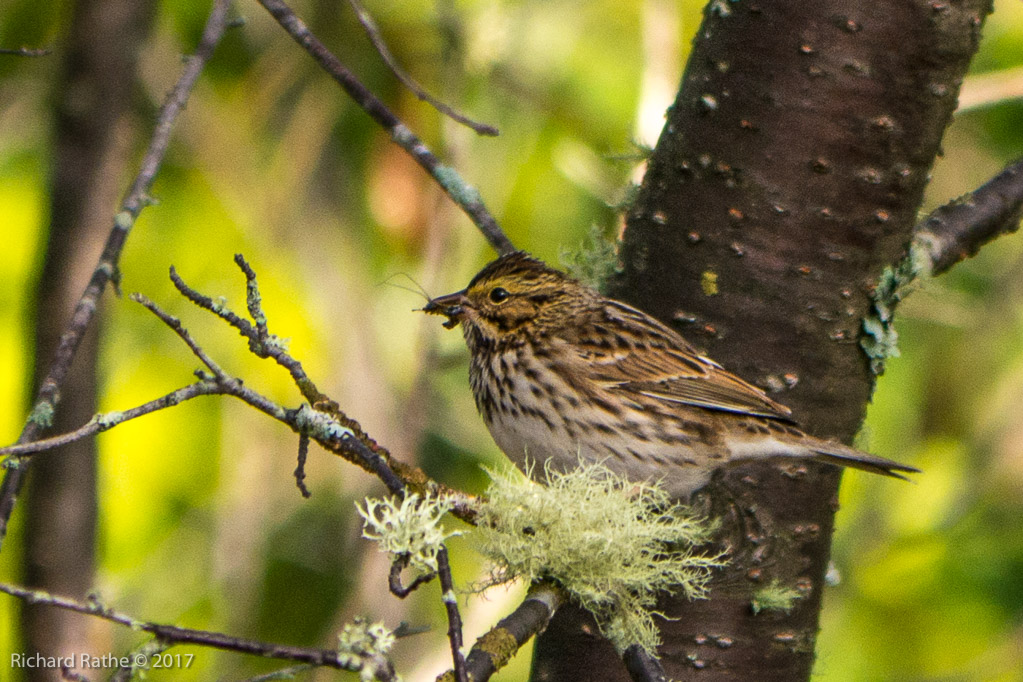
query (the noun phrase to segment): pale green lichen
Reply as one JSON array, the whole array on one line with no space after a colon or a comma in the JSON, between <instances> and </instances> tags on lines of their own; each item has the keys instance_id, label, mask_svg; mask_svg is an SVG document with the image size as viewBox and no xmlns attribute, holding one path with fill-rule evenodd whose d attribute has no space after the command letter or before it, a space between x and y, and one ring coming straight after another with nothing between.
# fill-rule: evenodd
<instances>
[{"instance_id":1,"label":"pale green lichen","mask_svg":"<svg viewBox=\"0 0 1023 682\"><path fill-rule=\"evenodd\" d=\"M420 575L428 575L437 572L437 556L446 538L462 534L458 531L446 532L440 522L444 514L453 507L452 499L441 497L421 497L413 492L399 502L394 498L381 499L366 498L364 508L356 504L357 511L364 520L363 537L376 541L381 549L396 557L407 557L409 568Z\"/></svg>"},{"instance_id":2,"label":"pale green lichen","mask_svg":"<svg viewBox=\"0 0 1023 682\"><path fill-rule=\"evenodd\" d=\"M863 318L862 324L863 334L860 339L860 346L871 361L871 370L878 376L884 372L885 362L889 357L899 357L898 335L894 327L894 312L897 305L911 290L910 286L921 275L927 276L930 271L930 259L925 248L918 247L914 242L910 247L906 256L893 267L885 267L872 295L873 302L867 316Z\"/></svg>"},{"instance_id":3,"label":"pale green lichen","mask_svg":"<svg viewBox=\"0 0 1023 682\"><path fill-rule=\"evenodd\" d=\"M795 588L786 586L778 580L774 581L754 592L751 601L751 607L755 615L765 611L771 611L789 613L795 604L803 595Z\"/></svg>"},{"instance_id":4,"label":"pale green lichen","mask_svg":"<svg viewBox=\"0 0 1023 682\"><path fill-rule=\"evenodd\" d=\"M48 428L52 425L55 413L54 407L53 403L48 400L44 400L37 403L28 417L28 421L42 428Z\"/></svg>"},{"instance_id":5,"label":"pale green lichen","mask_svg":"<svg viewBox=\"0 0 1023 682\"><path fill-rule=\"evenodd\" d=\"M367 682L377 679L378 667L372 664L372 659L383 659L392 648L396 640L394 632L378 621L373 623L363 618L356 618L350 623L345 624L338 636L338 648L339 660L346 668L359 670L360 680Z\"/></svg>"},{"instance_id":6,"label":"pale green lichen","mask_svg":"<svg viewBox=\"0 0 1023 682\"><path fill-rule=\"evenodd\" d=\"M481 204L482 198L478 190L466 182L454 168L440 164L433 171L434 176L442 186L457 203L464 207Z\"/></svg>"},{"instance_id":7,"label":"pale green lichen","mask_svg":"<svg viewBox=\"0 0 1023 682\"><path fill-rule=\"evenodd\" d=\"M295 423L302 433L309 435L315 439L329 441L342 439L354 435L352 430L344 426L329 414L316 410L304 402L295 414Z\"/></svg>"},{"instance_id":8,"label":"pale green lichen","mask_svg":"<svg viewBox=\"0 0 1023 682\"><path fill-rule=\"evenodd\" d=\"M101 431L107 430L119 424L124 421L124 413L119 411L112 411L112 412L96 414L93 418L93 420L98 426Z\"/></svg>"},{"instance_id":9,"label":"pale green lichen","mask_svg":"<svg viewBox=\"0 0 1023 682\"><path fill-rule=\"evenodd\" d=\"M723 556L696 553L694 547L708 541L712 528L708 521L673 501L661 487L624 480L599 463L580 463L579 469L566 473L545 469L546 486L529 479L517 470L490 472L493 482L479 511L477 528L472 534L480 552L493 563L492 576L480 589L514 579L554 581L577 603L594 614L605 636L621 651L634 643L652 653L660 641L651 610L659 592L670 590L693 599L706 597L711 570L724 564Z\"/></svg>"},{"instance_id":10,"label":"pale green lichen","mask_svg":"<svg viewBox=\"0 0 1023 682\"><path fill-rule=\"evenodd\" d=\"M130 231L135 221L135 216L129 211L125 210L119 212L115 215L114 222L116 228L125 232Z\"/></svg>"},{"instance_id":11,"label":"pale green lichen","mask_svg":"<svg viewBox=\"0 0 1023 682\"><path fill-rule=\"evenodd\" d=\"M291 340L289 337L283 337L273 334L269 334L262 344L265 348L282 352L287 352L290 346Z\"/></svg>"},{"instance_id":12,"label":"pale green lichen","mask_svg":"<svg viewBox=\"0 0 1023 682\"><path fill-rule=\"evenodd\" d=\"M602 229L598 225L593 225L575 250L563 248L559 255L560 263L570 275L586 285L605 293L607 284L611 278L621 270L617 252L617 245L614 240L605 236Z\"/></svg>"}]
</instances>

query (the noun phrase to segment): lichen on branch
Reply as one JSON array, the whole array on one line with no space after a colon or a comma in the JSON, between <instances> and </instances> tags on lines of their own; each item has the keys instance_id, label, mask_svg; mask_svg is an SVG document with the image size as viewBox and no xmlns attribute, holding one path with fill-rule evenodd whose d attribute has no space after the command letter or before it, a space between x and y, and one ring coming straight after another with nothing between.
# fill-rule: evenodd
<instances>
[{"instance_id":1,"label":"lichen on branch","mask_svg":"<svg viewBox=\"0 0 1023 682\"><path fill-rule=\"evenodd\" d=\"M493 563L492 576L480 588L517 579L528 581L549 580L560 586L574 601L594 614L603 633L620 652L635 644L652 653L660 641L651 610L660 592L670 590L693 599L706 597L712 570L725 564L723 555L702 553L696 548L709 540L714 524L673 501L660 486L624 480L599 463L581 463L578 469L565 473L545 468L546 485L533 481L517 470L489 471L493 482L479 511L477 528L471 534L479 551Z\"/></svg>"}]
</instances>

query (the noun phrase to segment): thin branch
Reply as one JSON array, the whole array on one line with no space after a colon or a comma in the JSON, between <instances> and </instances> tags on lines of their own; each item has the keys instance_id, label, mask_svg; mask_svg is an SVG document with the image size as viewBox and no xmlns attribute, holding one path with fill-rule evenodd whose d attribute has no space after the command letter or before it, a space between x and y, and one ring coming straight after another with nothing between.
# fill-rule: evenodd
<instances>
[{"instance_id":1,"label":"thin branch","mask_svg":"<svg viewBox=\"0 0 1023 682\"><path fill-rule=\"evenodd\" d=\"M199 396L221 394L225 393L224 388L215 380L202 380L196 383L180 388L159 398L124 411L103 413L96 414L89 422L74 431L44 439L9 446L0 448L0 457L24 457L50 450L90 437L136 418L177 405Z\"/></svg>"},{"instance_id":2,"label":"thin branch","mask_svg":"<svg viewBox=\"0 0 1023 682\"><path fill-rule=\"evenodd\" d=\"M0 48L0 55L18 56L25 57L39 57L51 55L52 50L48 48L32 48L22 47L20 48Z\"/></svg>"},{"instance_id":3,"label":"thin branch","mask_svg":"<svg viewBox=\"0 0 1023 682\"><path fill-rule=\"evenodd\" d=\"M31 590L0 582L0 591L23 600L30 604L44 604L100 618L135 630L148 632L164 643L177 644L192 644L218 649L356 672L366 669L372 670L377 680L390 681L396 680L392 664L381 655L357 656L333 650L283 645L230 636L219 632L198 630L138 620L126 614L105 607L93 601L87 603L38 591Z\"/></svg>"},{"instance_id":4,"label":"thin branch","mask_svg":"<svg viewBox=\"0 0 1023 682\"><path fill-rule=\"evenodd\" d=\"M623 660L632 682L668 682L668 679L660 662L640 646L632 645L623 652Z\"/></svg>"},{"instance_id":5,"label":"thin branch","mask_svg":"<svg viewBox=\"0 0 1023 682\"><path fill-rule=\"evenodd\" d=\"M409 554L402 554L393 561L389 573L389 588L392 594L402 599L406 598L418 587L431 581L436 577L436 573L428 573L417 575L407 587L401 582L401 573L409 562Z\"/></svg>"},{"instance_id":6,"label":"thin branch","mask_svg":"<svg viewBox=\"0 0 1023 682\"><path fill-rule=\"evenodd\" d=\"M261 299L255 273L240 254L236 254L235 261L246 276L247 285L246 305L253 319L255 326L229 309L222 301L215 301L210 297L200 293L186 284L173 267L170 268L170 278L180 293L197 306L215 314L237 330L244 337L249 341L249 350L259 357L272 359L290 372L301 393L312 405L329 399L320 392L305 372L300 363L287 354L284 341L278 337L269 333L266 319L261 307Z\"/></svg>"},{"instance_id":7,"label":"thin branch","mask_svg":"<svg viewBox=\"0 0 1023 682\"><path fill-rule=\"evenodd\" d=\"M512 656L533 636L544 630L563 600L560 590L546 583L537 583L530 590L525 600L509 615L476 641L466 659L467 675L475 682L484 682L508 663ZM446 677L442 675L438 680Z\"/></svg>"},{"instance_id":8,"label":"thin branch","mask_svg":"<svg viewBox=\"0 0 1023 682\"><path fill-rule=\"evenodd\" d=\"M101 295L117 271L120 255L129 232L142 209L149 202L148 193L166 151L172 126L183 107L199 75L225 31L229 0L215 0L195 54L188 60L182 74L159 111L155 128L139 171L122 202L97 265L65 331L62 335L55 355L35 398L33 410L17 442L24 443L36 440L41 432L51 424L59 399L59 394L86 330L93 318ZM23 484L28 461L12 460L0 485L0 547L6 535L10 518Z\"/></svg>"},{"instance_id":9,"label":"thin branch","mask_svg":"<svg viewBox=\"0 0 1023 682\"><path fill-rule=\"evenodd\" d=\"M917 225L914 236L914 248L926 254L930 261L932 274L941 274L957 263L976 254L982 246L997 237L1018 230L1023 212L1023 159L1011 164L975 191L938 208Z\"/></svg>"},{"instance_id":10,"label":"thin branch","mask_svg":"<svg viewBox=\"0 0 1023 682\"><path fill-rule=\"evenodd\" d=\"M508 254L516 249L486 208L477 189L464 181L454 168L443 164L412 131L351 73L326 47L293 12L283 0L258 0L294 40L308 52L315 60L367 114L388 131L393 141L405 150L428 173L433 177L454 202L465 212L499 254Z\"/></svg>"},{"instance_id":11,"label":"thin branch","mask_svg":"<svg viewBox=\"0 0 1023 682\"><path fill-rule=\"evenodd\" d=\"M310 440L308 434L300 434L298 447L297 464L294 474L297 486L302 496L307 499L311 497L311 493L306 486L304 481L306 477L305 470L305 464L307 459Z\"/></svg>"},{"instance_id":12,"label":"thin branch","mask_svg":"<svg viewBox=\"0 0 1023 682\"><path fill-rule=\"evenodd\" d=\"M296 665L274 671L264 674L242 680L239 682L270 682L276 680L293 680L301 673L309 671L314 667L307 665Z\"/></svg>"},{"instance_id":13,"label":"thin branch","mask_svg":"<svg viewBox=\"0 0 1023 682\"><path fill-rule=\"evenodd\" d=\"M395 76L419 99L428 103L441 113L458 122L470 128L480 135L495 136L499 135L499 131L496 127L483 123L477 122L456 111L448 105L435 98L428 93L401 68L387 46L376 23L370 14L358 0L348 0L376 50Z\"/></svg>"},{"instance_id":14,"label":"thin branch","mask_svg":"<svg viewBox=\"0 0 1023 682\"><path fill-rule=\"evenodd\" d=\"M178 335L186 344L192 352L213 374L216 378L222 381L230 379L225 372L206 354L181 323L179 319L164 312L147 297L139 293L133 293L130 298L134 301L141 304L160 319Z\"/></svg>"},{"instance_id":15,"label":"thin branch","mask_svg":"<svg viewBox=\"0 0 1023 682\"><path fill-rule=\"evenodd\" d=\"M455 590L446 546L442 545L437 553L438 575L442 592L442 600L445 606L449 624L448 637L452 653L454 673L456 682L469 682L466 662L461 651L463 642L462 623L457 604L457 596Z\"/></svg>"}]
</instances>

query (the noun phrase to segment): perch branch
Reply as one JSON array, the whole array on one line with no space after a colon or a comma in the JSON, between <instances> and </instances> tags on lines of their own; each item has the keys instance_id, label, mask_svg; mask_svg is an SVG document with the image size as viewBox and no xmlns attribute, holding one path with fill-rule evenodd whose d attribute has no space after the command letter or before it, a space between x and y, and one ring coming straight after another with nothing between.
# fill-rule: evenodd
<instances>
[{"instance_id":1,"label":"perch branch","mask_svg":"<svg viewBox=\"0 0 1023 682\"><path fill-rule=\"evenodd\" d=\"M360 22L378 53L395 76L419 99L433 106L437 111L470 128L480 135L493 136L499 135L498 129L488 124L477 122L458 112L448 105L432 96L402 69L387 46L377 25L372 17L359 0L348 0L350 5L355 12Z\"/></svg>"},{"instance_id":2,"label":"perch branch","mask_svg":"<svg viewBox=\"0 0 1023 682\"><path fill-rule=\"evenodd\" d=\"M484 682L508 663L512 656L534 635L544 630L563 600L561 592L551 585L544 583L537 583L530 590L525 600L510 614L476 641L466 659L466 667L469 678L475 682ZM438 682L444 682L451 679L452 670L438 678Z\"/></svg>"},{"instance_id":3,"label":"perch branch","mask_svg":"<svg viewBox=\"0 0 1023 682\"><path fill-rule=\"evenodd\" d=\"M35 397L33 410L17 442L21 444L36 440L41 432L51 424L60 396L60 391L85 332L94 317L100 296L110 281L116 279L119 258L128 234L140 212L149 202L148 193L167 149L171 130L201 71L223 34L227 24L228 0L216 0L195 53L189 58L179 79L161 107L150 143L137 174L121 204L97 265L60 341L54 357ZM6 535L10 518L23 484L28 461L9 460L0 489L0 547Z\"/></svg>"},{"instance_id":4,"label":"perch branch","mask_svg":"<svg viewBox=\"0 0 1023 682\"><path fill-rule=\"evenodd\" d=\"M356 656L333 650L283 645L230 636L219 632L198 630L138 620L126 614L107 608L95 601L83 602L38 591L25 589L14 585L0 583L0 591L31 604L43 604L100 618L135 630L148 632L165 644L193 644L211 648L357 672L367 669L372 670L376 680L391 681L396 679L391 662L380 655Z\"/></svg>"},{"instance_id":5,"label":"perch branch","mask_svg":"<svg viewBox=\"0 0 1023 682\"><path fill-rule=\"evenodd\" d=\"M497 252L502 255L512 252L515 248L485 206L477 189L464 181L454 168L443 164L412 131L351 73L327 48L294 13L283 0L258 0L261 4L296 42L308 52L313 58L370 117L388 131L393 141L408 153L442 188L448 195L470 218Z\"/></svg>"}]
</instances>

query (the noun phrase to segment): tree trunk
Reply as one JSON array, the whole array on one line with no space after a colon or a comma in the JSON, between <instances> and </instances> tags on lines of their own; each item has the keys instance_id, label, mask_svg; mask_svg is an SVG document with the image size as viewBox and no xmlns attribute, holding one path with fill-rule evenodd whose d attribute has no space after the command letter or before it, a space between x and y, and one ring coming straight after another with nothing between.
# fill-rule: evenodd
<instances>
[{"instance_id":1,"label":"tree trunk","mask_svg":"<svg viewBox=\"0 0 1023 682\"><path fill-rule=\"evenodd\" d=\"M126 144L117 140L117 129L131 101L138 52L147 34L154 6L129 0L84 0L76 5L69 36L63 47L62 72L57 84L50 229L42 274L37 290L36 357L38 387L70 315L90 276L113 218ZM26 510L25 579L29 586L82 599L93 585L95 533L97 511L95 440L86 439L36 458L30 474ZM22 612L26 652L52 656L77 656L90 652L87 629L90 619L64 610L25 605ZM53 425L56 432L67 432L84 424L96 411L96 369L98 326L94 323L87 332L62 392L63 397ZM60 670L37 666L26 671L32 680L62 680Z\"/></svg>"},{"instance_id":2,"label":"tree trunk","mask_svg":"<svg viewBox=\"0 0 1023 682\"><path fill-rule=\"evenodd\" d=\"M668 322L730 370L773 393L812 434L849 441L858 429L875 382L871 363L859 345L864 317L871 315L873 287L884 267L903 256L943 132L954 110L961 80L977 47L990 0L870 2L866 0L731 2L716 0L708 5L683 81L628 219L620 256L624 267L612 293ZM731 550L731 565L716 578L708 601L664 600L661 657L670 678L709 680L807 680L810 675L837 498L839 471L824 464L782 463L735 468L718 477L708 494L710 505L725 520L720 540ZM533 680L628 680L623 665L589 620L576 611L562 611L537 643ZM775 583L800 595L790 609L753 613L754 594Z\"/></svg>"}]
</instances>

